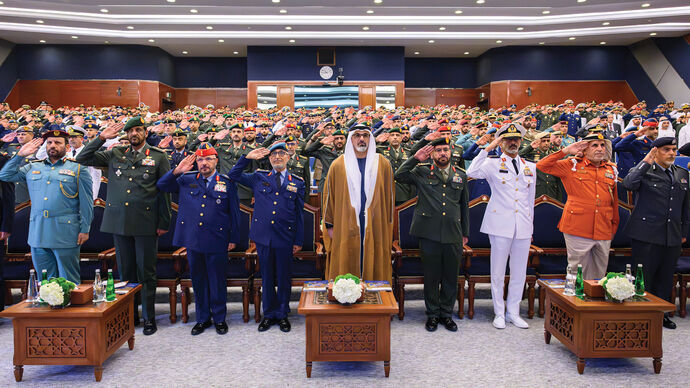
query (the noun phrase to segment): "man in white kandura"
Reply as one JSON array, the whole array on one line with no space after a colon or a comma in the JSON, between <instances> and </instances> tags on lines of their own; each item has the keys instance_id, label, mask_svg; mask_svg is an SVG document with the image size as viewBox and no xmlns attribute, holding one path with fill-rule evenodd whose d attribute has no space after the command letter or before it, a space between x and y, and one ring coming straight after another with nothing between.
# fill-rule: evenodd
<instances>
[{"instance_id":1,"label":"man in white kandura","mask_svg":"<svg viewBox=\"0 0 690 388\"><path fill-rule=\"evenodd\" d=\"M501 329L505 328L506 322L512 323L517 327L527 329L528 325L519 315L519 305L522 297L526 276L526 269L533 228L534 206L536 179L536 165L519 157L518 152L525 130L521 125L510 123L500 128L494 141L479 153L467 171L467 176L476 179L486 179L491 189L491 197L485 212L480 231L489 235L491 247L490 264L491 270L491 290L495 316L493 323L494 327ZM508 258L510 257L510 279L508 289L507 304L503 300L504 280ZM499 144L503 153L499 156L488 156L489 152L496 148Z\"/></svg>"}]
</instances>

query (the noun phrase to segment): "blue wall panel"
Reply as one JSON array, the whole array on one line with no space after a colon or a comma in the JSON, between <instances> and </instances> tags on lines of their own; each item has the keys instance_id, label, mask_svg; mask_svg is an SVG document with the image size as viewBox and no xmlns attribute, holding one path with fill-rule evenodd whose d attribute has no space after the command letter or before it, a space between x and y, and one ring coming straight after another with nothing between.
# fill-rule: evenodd
<instances>
[{"instance_id":1,"label":"blue wall panel","mask_svg":"<svg viewBox=\"0 0 690 388\"><path fill-rule=\"evenodd\" d=\"M690 86L690 44L682 37L675 38L662 38L654 39L654 42L677 72L683 79L688 86Z\"/></svg>"},{"instance_id":2,"label":"blue wall panel","mask_svg":"<svg viewBox=\"0 0 690 388\"><path fill-rule=\"evenodd\" d=\"M405 58L405 86L412 88L474 88L476 85L476 73L477 61L473 58Z\"/></svg>"},{"instance_id":3,"label":"blue wall panel","mask_svg":"<svg viewBox=\"0 0 690 388\"><path fill-rule=\"evenodd\" d=\"M317 61L316 46L293 47L271 46L249 46L247 50L247 80L285 80L320 81L319 68ZM337 69L342 67L345 80L349 81L354 80L363 81L382 80L397 81L404 80L405 74L404 47L335 47L336 57L336 64L334 68L334 75L331 80L335 80L338 73Z\"/></svg>"},{"instance_id":4,"label":"blue wall panel","mask_svg":"<svg viewBox=\"0 0 690 388\"><path fill-rule=\"evenodd\" d=\"M17 80L18 72L18 64L16 52L14 48L7 57L0 67L0 98L4 99L8 96Z\"/></svg>"},{"instance_id":5,"label":"blue wall panel","mask_svg":"<svg viewBox=\"0 0 690 388\"><path fill-rule=\"evenodd\" d=\"M200 87L222 87L245 88L247 80L247 62L246 58L223 58L211 57L209 58L175 58L175 87L183 88Z\"/></svg>"},{"instance_id":6,"label":"blue wall panel","mask_svg":"<svg viewBox=\"0 0 690 388\"><path fill-rule=\"evenodd\" d=\"M171 56L161 49L153 47L132 45L17 45L15 49L20 65L18 75L20 79L34 80L45 79L131 79L154 80L160 81L170 85L174 82L174 67Z\"/></svg>"}]
</instances>

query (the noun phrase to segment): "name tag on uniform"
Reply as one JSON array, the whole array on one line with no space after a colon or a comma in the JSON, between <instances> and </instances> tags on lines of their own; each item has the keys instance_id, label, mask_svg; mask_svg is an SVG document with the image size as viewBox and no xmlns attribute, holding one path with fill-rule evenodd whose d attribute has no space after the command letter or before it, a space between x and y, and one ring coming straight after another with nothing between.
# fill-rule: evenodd
<instances>
[{"instance_id":1,"label":"name tag on uniform","mask_svg":"<svg viewBox=\"0 0 690 388\"><path fill-rule=\"evenodd\" d=\"M189 187L192 188L196 188L199 186L196 184L190 184Z\"/></svg>"},{"instance_id":2,"label":"name tag on uniform","mask_svg":"<svg viewBox=\"0 0 690 388\"><path fill-rule=\"evenodd\" d=\"M288 191L294 192L297 192L297 187L293 185L290 185L286 186L286 188Z\"/></svg>"},{"instance_id":3,"label":"name tag on uniform","mask_svg":"<svg viewBox=\"0 0 690 388\"><path fill-rule=\"evenodd\" d=\"M508 170L506 169L500 168L499 171L499 173L508 173Z\"/></svg>"},{"instance_id":4,"label":"name tag on uniform","mask_svg":"<svg viewBox=\"0 0 690 388\"><path fill-rule=\"evenodd\" d=\"M456 175L454 175L452 179L452 182L457 183L462 183L463 181L461 177L462 176Z\"/></svg>"},{"instance_id":5,"label":"name tag on uniform","mask_svg":"<svg viewBox=\"0 0 690 388\"><path fill-rule=\"evenodd\" d=\"M148 157L142 160L142 165L147 166L155 166L155 160L151 158Z\"/></svg>"},{"instance_id":6,"label":"name tag on uniform","mask_svg":"<svg viewBox=\"0 0 690 388\"><path fill-rule=\"evenodd\" d=\"M214 188L215 191L224 192L224 193L227 192L227 187L225 185L221 184L216 184Z\"/></svg>"},{"instance_id":7,"label":"name tag on uniform","mask_svg":"<svg viewBox=\"0 0 690 388\"><path fill-rule=\"evenodd\" d=\"M59 169L59 174L63 175L76 176L76 174L73 170L67 169L61 169L60 171Z\"/></svg>"},{"instance_id":8,"label":"name tag on uniform","mask_svg":"<svg viewBox=\"0 0 690 388\"><path fill-rule=\"evenodd\" d=\"M32 171L32 174L41 174L41 171L37 171L36 170Z\"/></svg>"}]
</instances>

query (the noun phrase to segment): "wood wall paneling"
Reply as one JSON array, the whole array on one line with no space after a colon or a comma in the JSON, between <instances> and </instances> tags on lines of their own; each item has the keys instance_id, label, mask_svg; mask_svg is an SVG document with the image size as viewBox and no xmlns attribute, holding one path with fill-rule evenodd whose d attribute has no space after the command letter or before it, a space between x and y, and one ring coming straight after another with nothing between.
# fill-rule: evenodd
<instances>
[{"instance_id":1,"label":"wood wall paneling","mask_svg":"<svg viewBox=\"0 0 690 388\"><path fill-rule=\"evenodd\" d=\"M536 103L541 105L550 104L560 104L567 99L571 99L576 103L590 101L605 102L610 100L623 102L626 107L639 102L626 81L506 81L507 88L506 103L501 104L496 101L496 106L493 99L490 106L495 107L503 105L516 104L519 108ZM528 86L531 90L531 97L526 92Z\"/></svg>"},{"instance_id":2,"label":"wood wall paneling","mask_svg":"<svg viewBox=\"0 0 690 388\"><path fill-rule=\"evenodd\" d=\"M423 105L436 105L436 90L431 88L405 88L405 107L411 107Z\"/></svg>"},{"instance_id":3,"label":"wood wall paneling","mask_svg":"<svg viewBox=\"0 0 690 388\"><path fill-rule=\"evenodd\" d=\"M375 86L371 85L360 85L359 90L359 106L362 107L370 106L373 107L375 106Z\"/></svg>"},{"instance_id":4,"label":"wood wall paneling","mask_svg":"<svg viewBox=\"0 0 690 388\"><path fill-rule=\"evenodd\" d=\"M247 105L247 88L235 88L233 89L217 89L217 103L221 106L227 106L233 108L241 107Z\"/></svg>"},{"instance_id":5,"label":"wood wall paneling","mask_svg":"<svg viewBox=\"0 0 690 388\"><path fill-rule=\"evenodd\" d=\"M277 108L281 108L286 106L294 109L294 92L293 85L278 85L277 90Z\"/></svg>"},{"instance_id":6,"label":"wood wall paneling","mask_svg":"<svg viewBox=\"0 0 690 388\"><path fill-rule=\"evenodd\" d=\"M159 86L160 82L152 81L138 81L138 85L139 101L145 104L150 107L150 111L160 111Z\"/></svg>"},{"instance_id":7,"label":"wood wall paneling","mask_svg":"<svg viewBox=\"0 0 690 388\"><path fill-rule=\"evenodd\" d=\"M496 82L490 82L489 101L489 107L493 108L502 106L507 105L508 97L508 86L507 81L500 81Z\"/></svg>"},{"instance_id":8,"label":"wood wall paneling","mask_svg":"<svg viewBox=\"0 0 690 388\"><path fill-rule=\"evenodd\" d=\"M457 105L476 106L477 104L478 96L477 98L478 93L476 89L436 89L436 104L451 105Z\"/></svg>"}]
</instances>

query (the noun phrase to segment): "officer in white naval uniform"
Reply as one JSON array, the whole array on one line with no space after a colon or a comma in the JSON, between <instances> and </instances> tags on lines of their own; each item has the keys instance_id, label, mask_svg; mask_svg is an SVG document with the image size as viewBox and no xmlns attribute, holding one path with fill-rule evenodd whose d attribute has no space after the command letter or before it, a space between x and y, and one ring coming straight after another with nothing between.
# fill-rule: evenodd
<instances>
[{"instance_id":1,"label":"officer in white naval uniform","mask_svg":"<svg viewBox=\"0 0 690 388\"><path fill-rule=\"evenodd\" d=\"M528 324L519 316L519 306L522 296L526 275L526 269L533 228L534 203L536 180L536 165L519 157L518 152L525 130L520 124L509 123L500 128L494 141L475 158L467 171L467 176L476 179L486 179L491 189L491 197L485 212L480 231L489 235L491 250L490 260L491 266L491 288L495 317L493 324L498 329L504 329L507 321L520 328L528 328ZM504 280L508 258L510 256L510 278L508 289L507 304L503 299ZM488 153L500 145L503 152L500 156L488 156Z\"/></svg>"}]
</instances>

